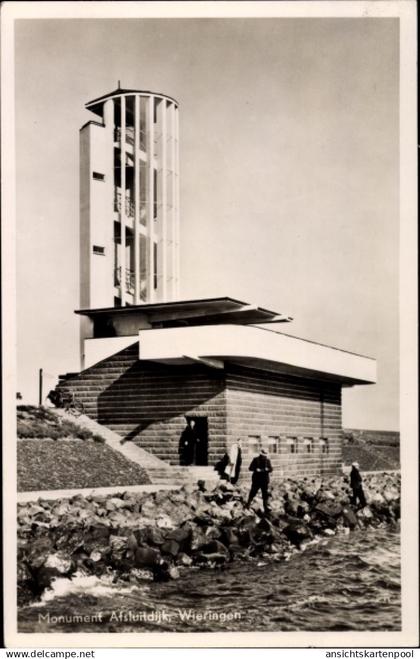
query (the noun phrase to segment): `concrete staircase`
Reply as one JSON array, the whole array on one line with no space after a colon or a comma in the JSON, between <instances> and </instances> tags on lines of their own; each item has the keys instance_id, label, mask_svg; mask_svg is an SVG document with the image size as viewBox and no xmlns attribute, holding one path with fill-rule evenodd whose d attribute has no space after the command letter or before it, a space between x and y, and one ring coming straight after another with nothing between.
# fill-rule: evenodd
<instances>
[{"instance_id":1,"label":"concrete staircase","mask_svg":"<svg viewBox=\"0 0 420 659\"><path fill-rule=\"evenodd\" d=\"M126 459L139 465L147 472L152 484L167 485L180 485L188 483L195 483L199 480L212 481L218 481L219 477L212 467L200 467L196 466L186 467L171 465L130 441L124 441L121 436L109 428L98 423L86 415L76 417L61 409L56 409L55 413L59 416L68 420L81 428L87 429L103 438L109 447L123 455Z\"/></svg>"},{"instance_id":2,"label":"concrete staircase","mask_svg":"<svg viewBox=\"0 0 420 659\"><path fill-rule=\"evenodd\" d=\"M124 440L134 442L141 448L173 466L179 466L179 439L185 427L185 415L199 409L201 413L211 419L212 434L209 446L209 464L214 464L224 455L226 442L224 386L219 373L196 364L173 367L139 360L139 344L136 342L123 350L108 357L68 379L62 379L58 386L60 392L69 393L83 404L85 414L116 433Z\"/></svg>"}]
</instances>

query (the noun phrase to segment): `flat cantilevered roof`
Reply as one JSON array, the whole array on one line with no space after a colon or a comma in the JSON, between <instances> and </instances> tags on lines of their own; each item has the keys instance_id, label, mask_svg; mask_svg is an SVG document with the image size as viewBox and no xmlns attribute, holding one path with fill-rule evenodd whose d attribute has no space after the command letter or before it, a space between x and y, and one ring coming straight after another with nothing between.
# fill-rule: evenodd
<instances>
[{"instance_id":1,"label":"flat cantilevered roof","mask_svg":"<svg viewBox=\"0 0 420 659\"><path fill-rule=\"evenodd\" d=\"M254 367L258 369L305 377L338 381L345 386L351 386L357 384L372 384L376 382L376 360L366 357L263 328L251 326L227 325L215 326L178 327L139 331L139 359L177 365L199 362L214 368L223 368L225 361L238 363L246 367Z\"/></svg>"},{"instance_id":2,"label":"flat cantilevered roof","mask_svg":"<svg viewBox=\"0 0 420 659\"><path fill-rule=\"evenodd\" d=\"M76 314L87 316L93 320L111 320L116 317L126 316L132 318L138 316L145 320L152 325L167 326L173 324L196 325L202 325L228 323L239 324L251 324L277 322L290 322L292 317L229 297L212 298L151 303L120 307L112 307L96 309L84 309L75 311Z\"/></svg>"}]
</instances>

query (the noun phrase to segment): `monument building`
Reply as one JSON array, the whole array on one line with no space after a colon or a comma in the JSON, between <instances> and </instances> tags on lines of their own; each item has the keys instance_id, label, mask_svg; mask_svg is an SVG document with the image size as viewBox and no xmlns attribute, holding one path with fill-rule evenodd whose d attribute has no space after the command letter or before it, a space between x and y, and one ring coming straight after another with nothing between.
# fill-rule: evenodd
<instances>
[{"instance_id":1,"label":"monument building","mask_svg":"<svg viewBox=\"0 0 420 659\"><path fill-rule=\"evenodd\" d=\"M376 360L299 338L280 331L277 324L291 322L290 316L225 296L208 299L183 300L179 293L180 224L179 207L179 103L164 94L120 88L85 105L97 117L83 125L80 136L80 308L76 312L81 318L81 372L61 381L60 388L70 390L82 401L87 414L168 463L179 464L178 441L188 419L193 419L202 447L194 462L200 466L213 465L238 437L242 437L246 461L263 445L269 453L276 475L334 474L341 468L341 388L376 382Z\"/></svg>"}]
</instances>

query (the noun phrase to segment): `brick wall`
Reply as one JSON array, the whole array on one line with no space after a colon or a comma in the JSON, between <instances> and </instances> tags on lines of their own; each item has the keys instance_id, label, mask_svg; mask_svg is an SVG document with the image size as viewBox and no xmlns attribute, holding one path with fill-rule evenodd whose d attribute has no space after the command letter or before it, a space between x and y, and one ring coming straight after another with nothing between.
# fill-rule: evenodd
<instances>
[{"instance_id":1,"label":"brick wall","mask_svg":"<svg viewBox=\"0 0 420 659\"><path fill-rule=\"evenodd\" d=\"M61 385L63 389L72 389L78 399L82 400L88 415L128 439L133 440L142 447L172 464L179 464L178 447L179 438L186 425L185 415L208 417L209 446L209 464L214 464L225 452L225 401L223 372L197 364L178 366L169 366L138 360L138 342L131 346L87 369L77 376Z\"/></svg>"},{"instance_id":2,"label":"brick wall","mask_svg":"<svg viewBox=\"0 0 420 659\"><path fill-rule=\"evenodd\" d=\"M178 442L185 425L185 415L208 417L209 445L208 465L214 464L237 437L244 438L244 454L243 475L249 475L247 471L251 457L247 450L251 436L260 437L262 445L268 446L273 465L278 474L303 475L335 473L341 464L341 389L338 383L329 383L260 371L227 363L224 372L197 364L171 366L138 361L138 342L93 366L61 384L61 388L73 390L77 398L83 401L87 415L172 464L178 464ZM328 453L322 453L320 438L328 439ZM289 442L294 442L296 451L292 454ZM306 450L309 441L312 451Z\"/></svg>"},{"instance_id":3,"label":"brick wall","mask_svg":"<svg viewBox=\"0 0 420 659\"><path fill-rule=\"evenodd\" d=\"M341 388L339 384L322 382L285 375L281 375L233 365L228 365L226 376L227 425L227 444L230 445L238 437L243 437L243 452L244 456L243 475L244 477L253 453L246 454L254 438L260 438L261 444L268 448L273 466L279 475L290 474L306 475L336 473L341 465ZM327 438L328 453L323 453L321 438ZM290 446L293 442L296 451L292 454ZM309 444L311 452L306 449Z\"/></svg>"}]
</instances>

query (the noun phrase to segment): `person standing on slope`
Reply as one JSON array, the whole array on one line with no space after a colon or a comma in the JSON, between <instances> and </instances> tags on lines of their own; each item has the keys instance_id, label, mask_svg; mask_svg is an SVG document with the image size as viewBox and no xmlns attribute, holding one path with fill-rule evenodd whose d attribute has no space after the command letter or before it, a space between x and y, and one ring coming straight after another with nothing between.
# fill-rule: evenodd
<instances>
[{"instance_id":1,"label":"person standing on slope","mask_svg":"<svg viewBox=\"0 0 420 659\"><path fill-rule=\"evenodd\" d=\"M352 489L353 493L351 500L352 504L356 506L359 501L359 507L363 508L367 505L362 483L363 481L362 477L359 470L359 462L352 462L352 468L350 474L350 485Z\"/></svg>"},{"instance_id":2,"label":"person standing on slope","mask_svg":"<svg viewBox=\"0 0 420 659\"><path fill-rule=\"evenodd\" d=\"M269 474L272 472L272 466L265 450L261 448L258 456L253 459L248 469L252 472L252 482L247 504L248 507L260 489L262 495L264 510L264 514L269 514L268 499L268 489L270 478Z\"/></svg>"}]
</instances>

